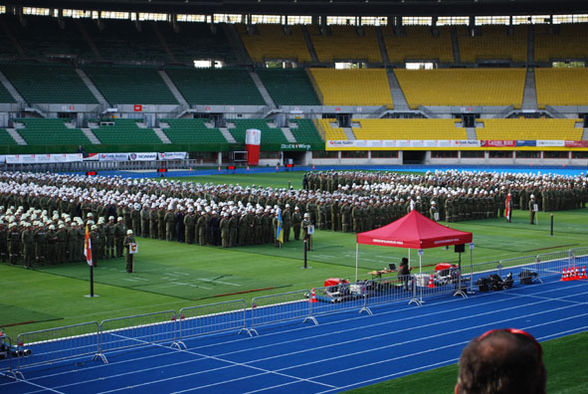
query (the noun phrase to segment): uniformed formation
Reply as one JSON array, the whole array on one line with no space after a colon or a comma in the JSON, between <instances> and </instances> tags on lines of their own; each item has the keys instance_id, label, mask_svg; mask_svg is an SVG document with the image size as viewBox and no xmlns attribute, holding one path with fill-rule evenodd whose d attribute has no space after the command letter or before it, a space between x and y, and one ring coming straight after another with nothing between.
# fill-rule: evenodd
<instances>
[{"instance_id":1,"label":"uniformed formation","mask_svg":"<svg viewBox=\"0 0 588 394\"><path fill-rule=\"evenodd\" d=\"M584 207L588 199L587 178L583 175L572 177L553 175L504 174L485 172L431 172L421 175L380 172L329 172L308 172L304 177L303 189L282 189L205 184L164 180L25 173L0 173L0 253L3 260L27 265L57 263L67 261L84 261L83 249L85 225L90 227L94 261L122 256L128 229L140 236L192 244L232 247L269 243L275 244L279 226L284 234L284 242L304 238L309 225L314 224L318 229L347 232L361 232L388 224L414 209L436 220L456 221L504 216L507 193L511 193L510 201L513 208L527 209L536 203L540 210L551 211Z\"/></svg>"}]
</instances>

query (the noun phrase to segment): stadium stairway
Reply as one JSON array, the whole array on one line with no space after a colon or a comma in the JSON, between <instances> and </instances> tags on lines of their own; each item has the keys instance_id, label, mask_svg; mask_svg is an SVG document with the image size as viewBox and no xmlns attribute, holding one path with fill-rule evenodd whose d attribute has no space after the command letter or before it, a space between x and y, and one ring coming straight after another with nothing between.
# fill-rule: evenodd
<instances>
[{"instance_id":1,"label":"stadium stairway","mask_svg":"<svg viewBox=\"0 0 588 394\"><path fill-rule=\"evenodd\" d=\"M306 25L302 25L302 29L307 48L311 56L313 63L319 63L319 61L318 56L311 39L310 34L308 30Z\"/></svg>"},{"instance_id":2,"label":"stadium stairway","mask_svg":"<svg viewBox=\"0 0 588 394\"><path fill-rule=\"evenodd\" d=\"M467 138L469 140L477 140L478 138L477 139L476 129L473 127L465 127Z\"/></svg>"},{"instance_id":3,"label":"stadium stairway","mask_svg":"<svg viewBox=\"0 0 588 394\"><path fill-rule=\"evenodd\" d=\"M253 63L247 51L243 42L240 37L238 32L236 28L233 24L223 24L222 27L231 47L236 55L237 59L240 64L251 64Z\"/></svg>"},{"instance_id":4,"label":"stadium stairway","mask_svg":"<svg viewBox=\"0 0 588 394\"><path fill-rule=\"evenodd\" d=\"M227 142L232 144L236 144L237 142L230 132L227 127L220 127L218 128L223 135L227 141Z\"/></svg>"},{"instance_id":5,"label":"stadium stairway","mask_svg":"<svg viewBox=\"0 0 588 394\"><path fill-rule=\"evenodd\" d=\"M378 25L375 30L378 44L381 54L382 59L385 65L386 65L390 64L390 62L382 30Z\"/></svg>"},{"instance_id":6,"label":"stadium stairway","mask_svg":"<svg viewBox=\"0 0 588 394\"><path fill-rule=\"evenodd\" d=\"M454 64L460 64L461 62L461 58L459 48L459 44L457 31L454 27L451 30L451 40L452 44L453 58Z\"/></svg>"},{"instance_id":7,"label":"stadium stairway","mask_svg":"<svg viewBox=\"0 0 588 394\"><path fill-rule=\"evenodd\" d=\"M387 74L393 102L396 110L410 110L410 108L402 90L398 81L395 74L394 74L393 70L388 70Z\"/></svg>"},{"instance_id":8,"label":"stadium stairway","mask_svg":"<svg viewBox=\"0 0 588 394\"><path fill-rule=\"evenodd\" d=\"M522 110L538 110L537 101L537 96L535 78L535 74L534 69L528 67L526 74L526 78L524 88L522 106Z\"/></svg>"},{"instance_id":9,"label":"stadium stairway","mask_svg":"<svg viewBox=\"0 0 588 394\"><path fill-rule=\"evenodd\" d=\"M160 139L164 144L169 144L173 143L171 141L163 131L161 128L153 128L153 129L155 133Z\"/></svg>"},{"instance_id":10,"label":"stadium stairway","mask_svg":"<svg viewBox=\"0 0 588 394\"><path fill-rule=\"evenodd\" d=\"M534 25L530 24L529 26L528 24L527 41L528 39L527 48L527 64L534 64L535 60L535 34Z\"/></svg>"},{"instance_id":11,"label":"stadium stairway","mask_svg":"<svg viewBox=\"0 0 588 394\"><path fill-rule=\"evenodd\" d=\"M22 105L23 104L27 104L25 100L16 89L12 84L0 70L0 82L15 100L18 103Z\"/></svg>"},{"instance_id":12,"label":"stadium stairway","mask_svg":"<svg viewBox=\"0 0 588 394\"><path fill-rule=\"evenodd\" d=\"M74 19L77 27L81 34L82 35L98 61L104 61L104 59L98 48L88 33L88 32L83 24L80 20L76 19Z\"/></svg>"},{"instance_id":13,"label":"stadium stairway","mask_svg":"<svg viewBox=\"0 0 588 394\"><path fill-rule=\"evenodd\" d=\"M12 128L13 129L9 129L7 128L6 130L7 132L13 139L17 144L22 146L27 145L26 141L21 136L16 129Z\"/></svg>"},{"instance_id":14,"label":"stadium stairway","mask_svg":"<svg viewBox=\"0 0 588 394\"><path fill-rule=\"evenodd\" d=\"M172 63L176 63L178 62L175 56L171 50L160 30L157 23L152 22L150 25L154 32L161 45L165 51L169 59Z\"/></svg>"},{"instance_id":15,"label":"stadium stairway","mask_svg":"<svg viewBox=\"0 0 588 394\"><path fill-rule=\"evenodd\" d=\"M285 137L288 141L290 143L296 143L298 142L288 127L282 127L281 129ZM305 141L301 141L299 142L303 142Z\"/></svg>"},{"instance_id":16,"label":"stadium stairway","mask_svg":"<svg viewBox=\"0 0 588 394\"><path fill-rule=\"evenodd\" d=\"M109 103L83 70L79 68L74 69L78 75L92 94L97 100L98 102L106 108L110 107Z\"/></svg>"},{"instance_id":17,"label":"stadium stairway","mask_svg":"<svg viewBox=\"0 0 588 394\"><path fill-rule=\"evenodd\" d=\"M81 130L84 134L90 141L92 144L97 145L101 144L101 142L95 135L91 130L90 128L81 128Z\"/></svg>"},{"instance_id":18,"label":"stadium stairway","mask_svg":"<svg viewBox=\"0 0 588 394\"><path fill-rule=\"evenodd\" d=\"M171 92L174 97L180 104L186 108L189 108L189 104L186 100L182 95L169 76L164 70L159 70L158 72L161 77L168 88Z\"/></svg>"},{"instance_id":19,"label":"stadium stairway","mask_svg":"<svg viewBox=\"0 0 588 394\"><path fill-rule=\"evenodd\" d=\"M347 140L355 140L357 139L351 127L344 127L342 129L345 134L347 138Z\"/></svg>"},{"instance_id":20,"label":"stadium stairway","mask_svg":"<svg viewBox=\"0 0 588 394\"><path fill-rule=\"evenodd\" d=\"M267 106L273 109L277 107L274 101L266 88L263 84L258 74L253 71L250 71L249 74L250 76L260 93Z\"/></svg>"}]
</instances>

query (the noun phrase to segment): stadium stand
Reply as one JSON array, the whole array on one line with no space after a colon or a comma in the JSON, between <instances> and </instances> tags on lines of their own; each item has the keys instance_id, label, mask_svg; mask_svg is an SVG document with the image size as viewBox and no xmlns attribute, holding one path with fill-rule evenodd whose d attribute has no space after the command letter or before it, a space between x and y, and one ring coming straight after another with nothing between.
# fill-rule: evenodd
<instances>
[{"instance_id":1,"label":"stadium stand","mask_svg":"<svg viewBox=\"0 0 588 394\"><path fill-rule=\"evenodd\" d=\"M394 70L402 89L411 108L417 108L421 106L504 106L512 105L516 108L521 108L526 74L526 70L521 68L503 69L478 69L447 69L425 70L410 70L400 69Z\"/></svg>"},{"instance_id":2,"label":"stadium stand","mask_svg":"<svg viewBox=\"0 0 588 394\"><path fill-rule=\"evenodd\" d=\"M510 60L514 62L521 62L526 63L527 59L528 34L528 30L527 26L518 26L512 27L512 34L508 35L508 26L482 26L476 30L476 35L472 37L467 26L459 26L457 32L461 62L468 63L474 63L484 60Z\"/></svg>"},{"instance_id":3,"label":"stadium stand","mask_svg":"<svg viewBox=\"0 0 588 394\"><path fill-rule=\"evenodd\" d=\"M452 119L356 119L351 122L359 123L361 127L353 127L353 131L357 139L361 139L369 140L373 139L382 140L393 140L397 139L406 140L416 139L429 140L462 140L467 138L465 129L456 127L458 120Z\"/></svg>"},{"instance_id":4,"label":"stadium stand","mask_svg":"<svg viewBox=\"0 0 588 394\"><path fill-rule=\"evenodd\" d=\"M484 123L484 128L476 127L477 138L481 140L582 140L583 128L575 128L575 124L583 121L580 119L520 119L515 118L513 119L485 119L479 120Z\"/></svg>"},{"instance_id":5,"label":"stadium stand","mask_svg":"<svg viewBox=\"0 0 588 394\"><path fill-rule=\"evenodd\" d=\"M330 26L328 30L327 34L323 34L318 26L308 27L314 47L320 62L329 63L341 60L347 61L356 60L362 60L371 63L381 63L383 62L377 39L375 28L367 26L362 29L364 35L360 35L358 29L353 26Z\"/></svg>"},{"instance_id":6,"label":"stadium stand","mask_svg":"<svg viewBox=\"0 0 588 394\"><path fill-rule=\"evenodd\" d=\"M17 49L12 43L8 32L12 32L11 28L8 25L10 17L9 15L3 14L0 17L0 42L4 43L0 47L0 57L9 59L20 55Z\"/></svg>"},{"instance_id":7,"label":"stadium stand","mask_svg":"<svg viewBox=\"0 0 588 394\"><path fill-rule=\"evenodd\" d=\"M84 145L91 143L80 129L67 127L63 119L46 119L25 118L14 120L16 129L28 145ZM23 128L18 124L22 124Z\"/></svg>"},{"instance_id":8,"label":"stadium stand","mask_svg":"<svg viewBox=\"0 0 588 394\"><path fill-rule=\"evenodd\" d=\"M166 104L177 105L178 103L155 68L148 67L132 66L99 66L92 65L84 67L84 70L110 104L155 104L164 105Z\"/></svg>"},{"instance_id":9,"label":"stadium stand","mask_svg":"<svg viewBox=\"0 0 588 394\"><path fill-rule=\"evenodd\" d=\"M389 59L391 63L403 63L410 60L419 61L428 60L433 61L437 61L444 64L453 63L451 35L449 28L439 27L437 36L433 36L430 27L422 26L405 26L403 35L396 35L392 27L382 27L383 34Z\"/></svg>"},{"instance_id":10,"label":"stadium stand","mask_svg":"<svg viewBox=\"0 0 588 394\"><path fill-rule=\"evenodd\" d=\"M16 102L16 101L4 86L0 82L0 103L12 103Z\"/></svg>"},{"instance_id":11,"label":"stadium stand","mask_svg":"<svg viewBox=\"0 0 588 394\"><path fill-rule=\"evenodd\" d=\"M48 64L12 63L0 65L0 69L10 81L15 88L28 103L41 103L45 104L49 103L64 104L94 104L98 102L78 75L73 67L65 65L55 64Z\"/></svg>"},{"instance_id":12,"label":"stadium stand","mask_svg":"<svg viewBox=\"0 0 588 394\"><path fill-rule=\"evenodd\" d=\"M586 105L588 102L588 69L584 68L568 68L564 69L558 68L536 68L535 70L537 97L537 103L539 108L545 108L546 105L567 106Z\"/></svg>"},{"instance_id":13,"label":"stadium stand","mask_svg":"<svg viewBox=\"0 0 588 394\"><path fill-rule=\"evenodd\" d=\"M234 138L239 143L245 143L246 129L259 129L261 132L261 145L272 144L288 144L288 141L280 128L270 127L267 122L267 120L261 119L231 119L226 121L234 124L234 128L228 127L229 131Z\"/></svg>"},{"instance_id":14,"label":"stadium stand","mask_svg":"<svg viewBox=\"0 0 588 394\"><path fill-rule=\"evenodd\" d=\"M42 57L51 58L67 58L90 57L91 51L87 43L79 32L74 20L64 20L60 23L56 18L50 18L39 16L34 16L28 15L22 18L22 24L18 17L10 15L2 15L0 18L0 23L3 23L24 51L25 56L38 58ZM6 36L6 41L2 40L4 44L2 51L6 50L4 47L12 48L13 53L19 53Z\"/></svg>"},{"instance_id":15,"label":"stadium stand","mask_svg":"<svg viewBox=\"0 0 588 394\"><path fill-rule=\"evenodd\" d=\"M290 130L292 134L298 143L316 144L320 144L324 143L324 142L314 124L312 120L308 119L289 119L288 121Z\"/></svg>"},{"instance_id":16,"label":"stadium stand","mask_svg":"<svg viewBox=\"0 0 588 394\"><path fill-rule=\"evenodd\" d=\"M188 103L192 104L209 105L266 105L262 97L250 76L248 71L244 69L210 69L176 68L167 68L166 71Z\"/></svg>"},{"instance_id":17,"label":"stadium stand","mask_svg":"<svg viewBox=\"0 0 588 394\"><path fill-rule=\"evenodd\" d=\"M7 131L6 129L2 128L0 128L0 145L12 145L16 146L17 144L15 140L12 137Z\"/></svg>"},{"instance_id":18,"label":"stadium stand","mask_svg":"<svg viewBox=\"0 0 588 394\"><path fill-rule=\"evenodd\" d=\"M312 59L307 47L302 29L302 27L297 25L288 27L288 32L286 33L281 25L271 25L259 24L254 26L255 32L249 33L245 25L239 25L238 29L241 39L247 50L251 58L255 62L263 62L267 60L293 60L299 63L310 62Z\"/></svg>"},{"instance_id":19,"label":"stadium stand","mask_svg":"<svg viewBox=\"0 0 588 394\"><path fill-rule=\"evenodd\" d=\"M102 123L97 120L90 121L90 127L95 136L100 140L102 144L161 144L162 142L157 136L153 130L149 128L140 128L137 124L138 120L134 119L116 119L112 120L108 119Z\"/></svg>"},{"instance_id":20,"label":"stadium stand","mask_svg":"<svg viewBox=\"0 0 588 394\"><path fill-rule=\"evenodd\" d=\"M368 69L342 70L311 68L310 71L311 80L323 105L349 105L378 106L385 105L390 108L393 106L390 88L388 82L386 70L382 69Z\"/></svg>"},{"instance_id":21,"label":"stadium stand","mask_svg":"<svg viewBox=\"0 0 588 394\"><path fill-rule=\"evenodd\" d=\"M325 118L316 120L315 125L318 130L323 130L325 135L325 141L332 140L348 140L343 128L338 127L334 127L337 123L336 119Z\"/></svg>"},{"instance_id":22,"label":"stadium stand","mask_svg":"<svg viewBox=\"0 0 588 394\"><path fill-rule=\"evenodd\" d=\"M227 144L227 141L221 132L216 128L210 128L206 126L207 120L205 119L163 119L160 121L166 123L169 127L162 127L162 130L172 143L181 144L200 144L211 143L220 144Z\"/></svg>"},{"instance_id":23,"label":"stadium stand","mask_svg":"<svg viewBox=\"0 0 588 394\"><path fill-rule=\"evenodd\" d=\"M584 59L588 59L588 49L585 44L586 38L588 35L588 24L584 23L578 24L564 24L551 26L547 25L534 25L535 33L535 60L541 62L546 62L554 60L563 60Z\"/></svg>"},{"instance_id":24,"label":"stadium stand","mask_svg":"<svg viewBox=\"0 0 588 394\"><path fill-rule=\"evenodd\" d=\"M309 79L307 72L303 69L259 69L257 73L274 101L278 105L321 105Z\"/></svg>"},{"instance_id":25,"label":"stadium stand","mask_svg":"<svg viewBox=\"0 0 588 394\"><path fill-rule=\"evenodd\" d=\"M167 55L150 22L132 22L121 20L102 20L98 23L91 20L80 20L93 43L96 47L104 60L115 61L120 61L120 59L131 60L135 60L145 62L157 62L162 63L170 60Z\"/></svg>"},{"instance_id":26,"label":"stadium stand","mask_svg":"<svg viewBox=\"0 0 588 394\"><path fill-rule=\"evenodd\" d=\"M177 23L175 27L168 23L158 23L152 26L158 29L164 39L166 44L173 55L176 61L184 63L191 63L195 60L210 59L216 59L224 61L226 63L234 63L236 59L232 49L224 32L224 29L217 27L213 29L209 24L201 23Z\"/></svg>"}]
</instances>

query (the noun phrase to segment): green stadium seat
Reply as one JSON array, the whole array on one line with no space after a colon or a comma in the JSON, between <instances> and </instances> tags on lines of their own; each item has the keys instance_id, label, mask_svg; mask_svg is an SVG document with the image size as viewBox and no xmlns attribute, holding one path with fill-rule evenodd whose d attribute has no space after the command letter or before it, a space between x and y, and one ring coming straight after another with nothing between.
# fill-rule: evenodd
<instances>
[{"instance_id":1,"label":"green stadium seat","mask_svg":"<svg viewBox=\"0 0 588 394\"><path fill-rule=\"evenodd\" d=\"M243 69L205 69L183 68L168 68L166 71L188 103L200 105L266 105L256 86L250 76L248 71Z\"/></svg>"},{"instance_id":2,"label":"green stadium seat","mask_svg":"<svg viewBox=\"0 0 588 394\"><path fill-rule=\"evenodd\" d=\"M288 144L288 141L280 128L272 128L268 125L267 120L261 119L234 119L226 121L234 124L236 128L229 128L229 131L238 143L245 143L246 129L259 129L261 132L261 145L270 143L275 144Z\"/></svg>"},{"instance_id":3,"label":"green stadium seat","mask_svg":"<svg viewBox=\"0 0 588 394\"><path fill-rule=\"evenodd\" d=\"M0 145L11 145L9 146L19 145L14 140L7 130L2 128L1 130L0 128Z\"/></svg>"},{"instance_id":4,"label":"green stadium seat","mask_svg":"<svg viewBox=\"0 0 588 394\"><path fill-rule=\"evenodd\" d=\"M274 101L277 105L320 105L320 102L316 94L305 70L303 69L287 69L283 70L279 69L274 70L260 69L257 73Z\"/></svg>"},{"instance_id":5,"label":"green stadium seat","mask_svg":"<svg viewBox=\"0 0 588 394\"><path fill-rule=\"evenodd\" d=\"M0 65L0 69L10 81L23 98L29 103L53 104L97 104L96 99L78 75L72 66L52 64L11 63Z\"/></svg>"},{"instance_id":6,"label":"green stadium seat","mask_svg":"<svg viewBox=\"0 0 588 394\"><path fill-rule=\"evenodd\" d=\"M313 121L309 119L291 119L288 121L290 124L290 130L292 134L298 143L313 144L313 143L320 144L325 144L319 133L314 125ZM292 124L296 125L298 127L292 127Z\"/></svg>"},{"instance_id":7,"label":"green stadium seat","mask_svg":"<svg viewBox=\"0 0 588 394\"><path fill-rule=\"evenodd\" d=\"M109 102L114 105L119 104L142 104L177 105L178 103L173 95L159 74L157 70L151 67L127 66L87 66L84 69L88 75L107 100Z\"/></svg>"},{"instance_id":8,"label":"green stadium seat","mask_svg":"<svg viewBox=\"0 0 588 394\"><path fill-rule=\"evenodd\" d=\"M150 128L140 128L137 124L138 120L134 119L116 119L112 120L106 120L101 126L99 121L96 122L97 128L90 126L95 136L104 144L162 144L162 142L156 134L154 130Z\"/></svg>"},{"instance_id":9,"label":"green stadium seat","mask_svg":"<svg viewBox=\"0 0 588 394\"><path fill-rule=\"evenodd\" d=\"M46 119L24 118L13 120L17 123L20 123L26 127L22 128L16 127L18 132L27 143L29 145L89 145L91 143L81 129L66 127L64 119Z\"/></svg>"},{"instance_id":10,"label":"green stadium seat","mask_svg":"<svg viewBox=\"0 0 588 394\"><path fill-rule=\"evenodd\" d=\"M160 121L168 124L169 128L162 127L163 131L172 143L182 144L187 143L201 143L227 144L228 142L222 133L216 128L208 128L206 125L207 120L203 119L163 119Z\"/></svg>"}]
</instances>

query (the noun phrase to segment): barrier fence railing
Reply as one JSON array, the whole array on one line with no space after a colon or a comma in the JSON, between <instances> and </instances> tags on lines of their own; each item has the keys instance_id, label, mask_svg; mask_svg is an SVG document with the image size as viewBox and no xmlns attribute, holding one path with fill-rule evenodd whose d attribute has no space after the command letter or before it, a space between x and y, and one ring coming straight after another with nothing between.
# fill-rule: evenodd
<instances>
[{"instance_id":1,"label":"barrier fence railing","mask_svg":"<svg viewBox=\"0 0 588 394\"><path fill-rule=\"evenodd\" d=\"M313 303L308 300L312 298L311 290L299 290L285 293L256 297L251 300L251 321L250 325L251 333L257 334L256 327L269 324L299 319L305 322L309 320L315 324L319 324L312 315L311 304Z\"/></svg>"},{"instance_id":2,"label":"barrier fence railing","mask_svg":"<svg viewBox=\"0 0 588 394\"><path fill-rule=\"evenodd\" d=\"M95 356L99 353L98 349L99 347L98 322L83 323L19 334L16 341L16 345L23 349L29 350L30 354L18 353L18 371L24 367L56 363L65 360L89 356Z\"/></svg>"},{"instance_id":3,"label":"barrier fence railing","mask_svg":"<svg viewBox=\"0 0 588 394\"><path fill-rule=\"evenodd\" d=\"M222 332L227 331L236 331L239 333L246 332L251 336L251 332L247 325L246 315L247 311L247 304L245 300L241 299L240 300L221 302L217 303L183 308L179 310L177 317L178 321L178 343L185 348L184 339L197 336Z\"/></svg>"},{"instance_id":4,"label":"barrier fence railing","mask_svg":"<svg viewBox=\"0 0 588 394\"><path fill-rule=\"evenodd\" d=\"M99 349L98 354L104 355L108 352L153 344L169 343L171 345L177 345L177 334L176 311L169 310L165 311L136 315L105 320L100 323L99 330Z\"/></svg>"},{"instance_id":5,"label":"barrier fence railing","mask_svg":"<svg viewBox=\"0 0 588 394\"><path fill-rule=\"evenodd\" d=\"M18 356L18 351L23 349L16 346L13 342L11 337L5 334L3 329L0 329L0 376L3 375L7 377L14 378L24 378L21 373L16 370L14 365L14 361Z\"/></svg>"},{"instance_id":6,"label":"barrier fence railing","mask_svg":"<svg viewBox=\"0 0 588 394\"><path fill-rule=\"evenodd\" d=\"M524 275L530 274L540 280L555 276L560 277L564 268L588 265L588 248L576 248L568 250L474 264L462 264L461 271L437 272L423 272L409 276L408 281L397 277L381 278L318 288L263 296L253 298L249 309L243 299L183 308L177 312L170 310L104 320L100 323L90 322L18 334L15 344L7 337L11 347L15 345L22 350L12 357L0 361L0 372L22 375L21 368L56 363L66 360L91 356L108 363L104 353L155 344L167 344L178 347L185 347L183 340L204 335L233 331L239 333L258 334L256 328L272 324L298 320L318 324L317 317L355 310L372 314L371 307L403 301L420 305L424 299L450 295L465 295L475 292L477 279L495 274L502 277L511 272L515 282L522 282Z\"/></svg>"}]
</instances>

